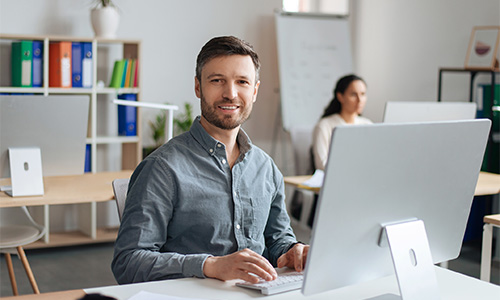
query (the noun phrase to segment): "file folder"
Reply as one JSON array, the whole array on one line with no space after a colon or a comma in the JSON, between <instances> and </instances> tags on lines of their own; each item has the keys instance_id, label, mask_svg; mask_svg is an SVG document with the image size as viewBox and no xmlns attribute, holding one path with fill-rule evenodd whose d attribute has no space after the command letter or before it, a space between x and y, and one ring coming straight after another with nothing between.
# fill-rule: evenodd
<instances>
[{"instance_id":1,"label":"file folder","mask_svg":"<svg viewBox=\"0 0 500 300\"><path fill-rule=\"evenodd\" d=\"M118 134L121 136L136 136L137 108L130 106L118 105ZM133 101L137 101L137 94L122 94L118 95L118 99Z\"/></svg>"},{"instance_id":2,"label":"file folder","mask_svg":"<svg viewBox=\"0 0 500 300\"><path fill-rule=\"evenodd\" d=\"M71 54L72 64L72 87L83 87L82 80L82 46L80 42L72 42L72 50Z\"/></svg>"},{"instance_id":3,"label":"file folder","mask_svg":"<svg viewBox=\"0 0 500 300\"><path fill-rule=\"evenodd\" d=\"M132 88L133 86L134 88L134 80L136 72L135 73L136 65L136 59L132 59L132 64L131 68L129 84L128 87Z\"/></svg>"},{"instance_id":4,"label":"file folder","mask_svg":"<svg viewBox=\"0 0 500 300\"><path fill-rule=\"evenodd\" d=\"M116 60L114 66L112 76L110 84L110 87L116 88L120 88L123 74L125 60Z\"/></svg>"},{"instance_id":5,"label":"file folder","mask_svg":"<svg viewBox=\"0 0 500 300\"><path fill-rule=\"evenodd\" d=\"M32 53L32 86L35 87L42 87L43 85L43 41L33 41L32 44L33 44Z\"/></svg>"},{"instance_id":6,"label":"file folder","mask_svg":"<svg viewBox=\"0 0 500 300\"><path fill-rule=\"evenodd\" d=\"M70 42L60 41L62 42L51 42L49 45L49 87L55 87L72 88L72 68L71 63L72 43Z\"/></svg>"},{"instance_id":7,"label":"file folder","mask_svg":"<svg viewBox=\"0 0 500 300\"><path fill-rule=\"evenodd\" d=\"M130 81L132 66L132 61L131 59L127 59L127 64L125 80L123 86L123 87L128 88L130 87Z\"/></svg>"},{"instance_id":8,"label":"file folder","mask_svg":"<svg viewBox=\"0 0 500 300\"><path fill-rule=\"evenodd\" d=\"M82 61L82 84L84 88L92 88L93 72L93 62L92 47L92 43L90 42L83 42L82 45L83 60Z\"/></svg>"},{"instance_id":9,"label":"file folder","mask_svg":"<svg viewBox=\"0 0 500 300\"><path fill-rule=\"evenodd\" d=\"M127 59L122 60L124 61L123 71L121 81L120 87L125 87L125 83L126 79L127 71L129 63L129 60Z\"/></svg>"},{"instance_id":10,"label":"file folder","mask_svg":"<svg viewBox=\"0 0 500 300\"><path fill-rule=\"evenodd\" d=\"M135 62L134 78L134 82L133 87L138 87L138 67L139 69L138 63L139 65L137 58Z\"/></svg>"},{"instance_id":11,"label":"file folder","mask_svg":"<svg viewBox=\"0 0 500 300\"><path fill-rule=\"evenodd\" d=\"M84 171L85 173L90 172L91 172L91 146L90 144L86 144L85 160L85 164Z\"/></svg>"},{"instance_id":12,"label":"file folder","mask_svg":"<svg viewBox=\"0 0 500 300\"><path fill-rule=\"evenodd\" d=\"M32 55L33 45L32 41L24 40L22 41L12 42L11 47L11 64L12 86L15 87L32 87Z\"/></svg>"}]
</instances>

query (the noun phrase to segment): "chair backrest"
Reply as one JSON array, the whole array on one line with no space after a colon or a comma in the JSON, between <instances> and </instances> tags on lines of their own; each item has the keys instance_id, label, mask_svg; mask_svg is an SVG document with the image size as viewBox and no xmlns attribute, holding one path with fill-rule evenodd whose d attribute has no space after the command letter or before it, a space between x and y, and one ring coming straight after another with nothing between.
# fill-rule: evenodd
<instances>
[{"instance_id":1,"label":"chair backrest","mask_svg":"<svg viewBox=\"0 0 500 300\"><path fill-rule=\"evenodd\" d=\"M124 208L127 195L128 187L130 179L126 178L127 179L117 179L113 180L112 184L115 197L115 201L116 201L119 218L121 222L121 220Z\"/></svg>"},{"instance_id":2,"label":"chair backrest","mask_svg":"<svg viewBox=\"0 0 500 300\"><path fill-rule=\"evenodd\" d=\"M313 134L313 128L294 127L290 129L290 134L293 150L294 155L295 171L295 175L304 175L313 174L314 170L313 169L311 155L312 138Z\"/></svg>"}]
</instances>

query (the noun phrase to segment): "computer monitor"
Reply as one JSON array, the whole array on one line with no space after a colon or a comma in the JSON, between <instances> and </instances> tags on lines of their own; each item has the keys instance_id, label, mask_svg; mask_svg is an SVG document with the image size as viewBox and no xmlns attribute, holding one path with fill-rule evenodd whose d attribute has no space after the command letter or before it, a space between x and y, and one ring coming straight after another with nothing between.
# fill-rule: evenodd
<instances>
[{"instance_id":1,"label":"computer monitor","mask_svg":"<svg viewBox=\"0 0 500 300\"><path fill-rule=\"evenodd\" d=\"M16 147L40 147L43 176L72 175L83 174L84 170L89 104L89 96L73 95L40 96L35 95L0 95L0 178L10 178L9 153L7 148Z\"/></svg>"},{"instance_id":2,"label":"computer monitor","mask_svg":"<svg viewBox=\"0 0 500 300\"><path fill-rule=\"evenodd\" d=\"M476 115L476 103L472 102L435 102L423 101L417 102L395 101L390 101L386 103L385 108L383 122L388 123L414 122L464 120L474 119Z\"/></svg>"},{"instance_id":3,"label":"computer monitor","mask_svg":"<svg viewBox=\"0 0 500 300\"><path fill-rule=\"evenodd\" d=\"M392 247L385 247L378 242L383 241L384 225L408 221L422 220L425 226L429 248L432 258L428 262L433 273L433 264L456 258L459 254L491 124L491 120L477 119L473 120L415 123L359 125L339 126L334 129L323 185L321 189L312 231L311 246L306 264L302 293L308 295L376 279L395 273L391 253ZM416 262L421 262L421 258L417 252ZM421 283L412 281L413 287ZM409 252L404 252L405 256L410 257Z\"/></svg>"}]
</instances>

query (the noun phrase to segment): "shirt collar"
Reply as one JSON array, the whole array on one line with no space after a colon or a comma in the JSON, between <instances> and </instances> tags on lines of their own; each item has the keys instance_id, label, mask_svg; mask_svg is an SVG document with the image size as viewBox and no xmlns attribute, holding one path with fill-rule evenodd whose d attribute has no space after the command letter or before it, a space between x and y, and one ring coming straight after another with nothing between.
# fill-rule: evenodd
<instances>
[{"instance_id":1,"label":"shirt collar","mask_svg":"<svg viewBox=\"0 0 500 300\"><path fill-rule=\"evenodd\" d=\"M190 129L190 132L193 137L209 154L213 156L216 152L217 146L219 143L225 150L225 145L221 142L212 137L203 127L200 122L201 116L197 116L194 121ZM244 130L241 127L237 136L237 141L240 148L240 156L244 155L252 149L252 143L250 139Z\"/></svg>"}]
</instances>

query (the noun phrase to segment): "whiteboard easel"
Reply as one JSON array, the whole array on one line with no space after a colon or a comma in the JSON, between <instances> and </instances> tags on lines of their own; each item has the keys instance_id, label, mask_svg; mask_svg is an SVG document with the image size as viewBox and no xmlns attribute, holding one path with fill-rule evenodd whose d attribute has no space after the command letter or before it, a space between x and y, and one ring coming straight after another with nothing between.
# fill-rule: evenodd
<instances>
[{"instance_id":1,"label":"whiteboard easel","mask_svg":"<svg viewBox=\"0 0 500 300\"><path fill-rule=\"evenodd\" d=\"M276 26L281 98L281 110L283 127L287 132L292 127L308 127L312 129L322 114L326 106L332 98L335 83L340 77L353 72L349 25L347 17L342 16L295 13L275 12Z\"/></svg>"}]
</instances>

